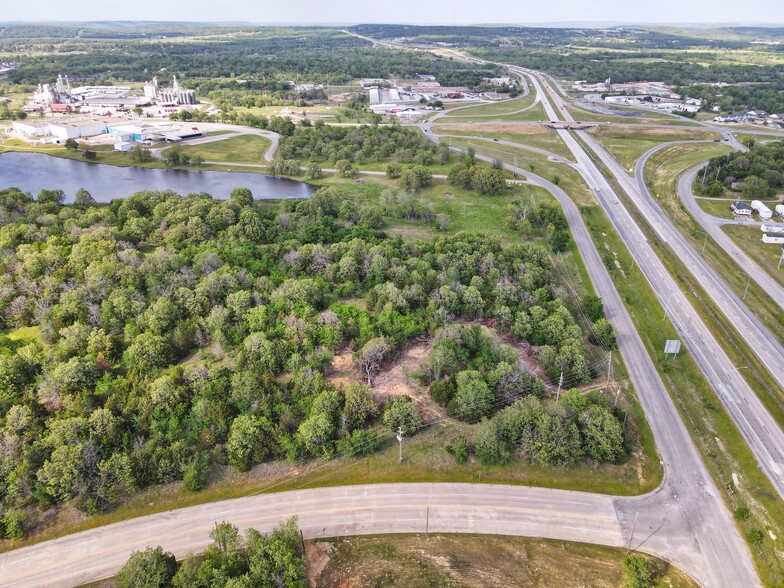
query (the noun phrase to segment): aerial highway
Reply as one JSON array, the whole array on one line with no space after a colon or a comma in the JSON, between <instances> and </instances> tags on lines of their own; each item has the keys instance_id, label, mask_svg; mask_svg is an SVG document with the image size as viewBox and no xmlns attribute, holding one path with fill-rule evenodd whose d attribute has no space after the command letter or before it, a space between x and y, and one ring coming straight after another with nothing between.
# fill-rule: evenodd
<instances>
[{"instance_id":1,"label":"aerial highway","mask_svg":"<svg viewBox=\"0 0 784 588\"><path fill-rule=\"evenodd\" d=\"M529 172L506 165L530 183L546 188L559 200L596 293L603 299L607 316L616 328L619 349L656 440L665 476L662 485L652 493L637 497L619 497L516 486L454 484L385 484L300 490L220 501L120 522L0 554L0 586L70 586L112 576L132 551L158 544L180 556L203 549L209 543L208 532L215 522L228 520L242 528L251 526L265 532L292 515L297 515L306 538L390 532L461 532L540 536L625 547L657 555L682 568L702 585L715 587L760 586L748 547L740 535L616 289L576 205L561 188ZM662 300L695 356L704 349L703 369L721 364L711 348L694 347L697 342L718 344L704 326L658 258L639 227L617 198L584 149L567 130L558 131L575 156L576 166L591 187L597 188L597 197ZM745 406L755 395L741 402L737 371L716 387L725 404ZM766 473L776 473L762 452L766 447L779 453L771 456L782 459L779 442L772 434L753 447ZM534 72L516 70L529 77L551 120L559 119ZM750 430L747 439L758 434L755 421L739 425ZM426 122L421 126L431 140L439 141ZM739 414L761 416L752 411Z\"/></svg>"},{"instance_id":2,"label":"aerial highway","mask_svg":"<svg viewBox=\"0 0 784 588\"><path fill-rule=\"evenodd\" d=\"M725 406L754 453L760 465L773 483L780 495L784 497L784 433L732 362L653 250L647 238L587 153L569 131L558 129L558 133L576 157L578 169L594 191L599 202L613 223L660 300L699 366ZM702 258L695 259L687 244L677 247L684 241L680 233L667 231L666 224L646 202L637 185L611 156L588 134L577 131L612 173L633 202L656 231L675 251L690 270L699 272L698 277L702 276L701 284L724 313L732 315L733 324L739 329L745 328L744 337L756 337L763 349L770 351L771 357L777 356L775 343L764 339L748 317L731 304L732 299L716 274L704 266ZM771 364L766 364L784 388L784 361L771 359ZM562 100L556 94L554 100L566 121L571 118ZM543 103L549 116L556 120L556 112L546 96ZM540 83L536 75L531 76L536 86Z\"/></svg>"},{"instance_id":3,"label":"aerial highway","mask_svg":"<svg viewBox=\"0 0 784 588\"><path fill-rule=\"evenodd\" d=\"M133 551L157 543L181 557L206 547L209 530L216 521L228 520L239 526L267 530L294 514L307 538L395 532L466 532L540 536L624 547L657 555L682 568L702 585L716 587L759 586L748 548L733 522L619 296L575 204L560 187L521 169L516 170L527 181L550 190L561 203L596 293L604 299L606 314L618 330L618 345L656 440L666 478L658 490L641 497L618 497L515 486L450 484L405 484L338 487L269 494L218 502L142 517L49 541L0 555L0 586L68 586L112 576Z\"/></svg>"}]
</instances>

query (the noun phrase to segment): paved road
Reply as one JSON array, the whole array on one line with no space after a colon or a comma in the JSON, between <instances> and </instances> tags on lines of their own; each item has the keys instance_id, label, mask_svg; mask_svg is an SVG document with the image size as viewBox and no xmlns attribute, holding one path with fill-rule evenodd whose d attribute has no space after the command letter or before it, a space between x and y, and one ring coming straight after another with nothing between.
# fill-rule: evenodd
<instances>
[{"instance_id":1,"label":"paved road","mask_svg":"<svg viewBox=\"0 0 784 588\"><path fill-rule=\"evenodd\" d=\"M241 528L253 527L263 532L270 531L280 522L296 514L305 538L328 537L377 533L422 533L426 532L498 534L543 537L620 546L625 544L612 500L609 496L546 489L492 485L450 484L382 484L328 488L277 493L211 503L131 520L68 536L64 538L0 555L0 586L19 588L43 586L72 586L112 576L133 551L160 544L180 558L203 549L209 544L208 533L217 521L227 520Z\"/></svg>"},{"instance_id":2,"label":"paved road","mask_svg":"<svg viewBox=\"0 0 784 588\"><path fill-rule=\"evenodd\" d=\"M779 494L784 496L784 433L728 357L656 254L634 219L615 195L612 188L569 131L558 131L578 159L577 167L595 191L598 200L616 228L667 311L689 350L730 414ZM741 311L739 306L698 254L684 242L683 238L674 227L668 227L662 212L641 194L640 188L608 153L588 134L579 131L581 136L612 173L658 235L673 248L686 267L696 275L706 291L736 326L744 337L759 344L758 354L770 350L774 354L776 342L765 339L751 319ZM784 361L768 363L773 376L784 383ZM545 101L551 115L555 115L554 109ZM561 111L568 117L568 113L561 102Z\"/></svg>"},{"instance_id":3,"label":"paved road","mask_svg":"<svg viewBox=\"0 0 784 588\"><path fill-rule=\"evenodd\" d=\"M422 484L355 486L283 493L208 504L119 523L0 555L0 584L9 586L70 585L110 575L124 562L130 552L145 545L160 544L179 555L205 547L209 529L215 521L227 519L242 527L251 526L264 530L292 514L300 515L300 524L308 537L384 532L439 531L516 534L571 539L610 545L625 545L664 557L687 571L704 586L759 586L747 547L741 539L678 414L606 270L574 203L560 188L519 168L516 172L551 191L561 203L597 294L604 299L606 312L618 331L618 344L655 437L666 472L666 481L658 491L642 497L620 498L521 487L444 484Z\"/></svg>"},{"instance_id":4,"label":"paved road","mask_svg":"<svg viewBox=\"0 0 784 588\"><path fill-rule=\"evenodd\" d=\"M731 259L754 281L763 289L770 298L778 304L780 308L784 309L784 288L739 247L720 227L720 223L716 223L717 218L706 213L697 202L692 189L693 184L699 170L703 168L704 163L691 169L679 178L677 188L678 194L685 207L700 226L704 232L711 236L727 255ZM663 144L650 150L641 157L636 166L635 173L640 183L644 182L644 172L646 163L651 156L658 151L665 148L671 144ZM762 236L761 230L758 237Z\"/></svg>"},{"instance_id":5,"label":"paved road","mask_svg":"<svg viewBox=\"0 0 784 588\"><path fill-rule=\"evenodd\" d=\"M278 146L280 135L271 131L249 127L220 123L198 123L204 132L219 131L231 131L224 135L220 135L201 137L196 139L188 140L184 145L196 145L223 140L240 135L254 135L266 138L271 141L271 145L267 149L263 155L263 159L268 162L273 161ZM172 146L167 146L151 150L151 154L158 159L162 159L162 153ZM227 162L218 162L224 164Z\"/></svg>"}]
</instances>

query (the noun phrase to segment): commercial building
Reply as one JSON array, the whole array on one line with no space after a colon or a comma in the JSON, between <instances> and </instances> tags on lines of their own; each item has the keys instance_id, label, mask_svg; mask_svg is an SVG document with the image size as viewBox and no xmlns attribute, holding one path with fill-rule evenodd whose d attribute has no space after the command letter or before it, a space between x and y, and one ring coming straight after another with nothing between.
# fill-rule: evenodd
<instances>
[{"instance_id":1,"label":"commercial building","mask_svg":"<svg viewBox=\"0 0 784 588\"><path fill-rule=\"evenodd\" d=\"M103 134L107 132L106 122L96 119L90 120L78 120L71 122L62 121L49 123L49 133L58 140L64 141L68 139L74 139L91 137Z\"/></svg>"},{"instance_id":2,"label":"commercial building","mask_svg":"<svg viewBox=\"0 0 784 588\"><path fill-rule=\"evenodd\" d=\"M29 138L40 137L50 135L49 126L49 122L42 120L21 120L12 122L13 130Z\"/></svg>"}]
</instances>

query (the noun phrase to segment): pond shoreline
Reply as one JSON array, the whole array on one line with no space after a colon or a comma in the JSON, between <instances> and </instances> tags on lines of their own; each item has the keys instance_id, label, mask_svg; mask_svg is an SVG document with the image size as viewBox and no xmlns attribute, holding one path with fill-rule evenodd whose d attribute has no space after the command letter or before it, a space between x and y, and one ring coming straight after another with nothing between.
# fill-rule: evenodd
<instances>
[{"instance_id":1,"label":"pond shoreline","mask_svg":"<svg viewBox=\"0 0 784 588\"><path fill-rule=\"evenodd\" d=\"M226 199L233 188L247 188L251 190L256 200L309 198L318 188L305 182L260 173L208 170L155 168L139 166L117 166L107 163L81 161L38 152L7 151L0 153L0 189L15 187L35 195L43 189L62 189L66 194L66 202L72 202L75 192L80 188L85 188L92 194L96 201L106 203L118 198L125 198L139 191L152 190L161 191L170 190L181 194L205 192L218 199Z\"/></svg>"}]
</instances>

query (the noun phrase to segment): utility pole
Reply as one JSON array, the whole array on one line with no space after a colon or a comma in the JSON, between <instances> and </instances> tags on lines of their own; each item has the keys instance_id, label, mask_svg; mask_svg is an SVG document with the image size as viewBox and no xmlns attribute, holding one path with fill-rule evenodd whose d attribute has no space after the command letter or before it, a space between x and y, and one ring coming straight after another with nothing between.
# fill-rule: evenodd
<instances>
[{"instance_id":1,"label":"utility pole","mask_svg":"<svg viewBox=\"0 0 784 588\"><path fill-rule=\"evenodd\" d=\"M777 266L777 270L781 268L782 261L784 261L784 247L782 247L782 253Z\"/></svg>"},{"instance_id":2,"label":"utility pole","mask_svg":"<svg viewBox=\"0 0 784 588\"><path fill-rule=\"evenodd\" d=\"M558 387L557 392L557 399L556 404L560 403L559 402L560 396L560 392L564 382L563 367L561 370Z\"/></svg>"},{"instance_id":3,"label":"utility pole","mask_svg":"<svg viewBox=\"0 0 784 588\"><path fill-rule=\"evenodd\" d=\"M402 427L398 427L398 429L396 437L399 442L399 463L402 463L402 450L403 432Z\"/></svg>"},{"instance_id":4,"label":"utility pole","mask_svg":"<svg viewBox=\"0 0 784 588\"><path fill-rule=\"evenodd\" d=\"M636 512L630 537L627 551L631 551L631 546L633 539L634 534L637 520L639 512Z\"/></svg>"},{"instance_id":5,"label":"utility pole","mask_svg":"<svg viewBox=\"0 0 784 588\"><path fill-rule=\"evenodd\" d=\"M610 350L608 365L607 388L609 389L610 382L612 370L612 350Z\"/></svg>"},{"instance_id":6,"label":"utility pole","mask_svg":"<svg viewBox=\"0 0 784 588\"><path fill-rule=\"evenodd\" d=\"M617 402L618 404L619 397L621 390L619 387L616 392L616 394L614 404L614 408L617 407Z\"/></svg>"}]
</instances>

